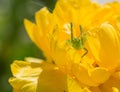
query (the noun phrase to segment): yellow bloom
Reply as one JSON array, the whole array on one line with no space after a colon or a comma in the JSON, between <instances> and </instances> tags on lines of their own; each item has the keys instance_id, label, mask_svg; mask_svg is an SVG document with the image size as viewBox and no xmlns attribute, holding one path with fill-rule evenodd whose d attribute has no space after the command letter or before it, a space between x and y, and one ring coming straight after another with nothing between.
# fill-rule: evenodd
<instances>
[{"instance_id":1,"label":"yellow bloom","mask_svg":"<svg viewBox=\"0 0 120 92\"><path fill-rule=\"evenodd\" d=\"M12 72L14 76L14 77L9 79L10 84L11 84L14 89L13 88L13 92L64 92L64 90L67 90L67 82L66 78L67 79L66 75L61 72L58 67L49 63L45 62L42 60L37 59L33 58L26 58L26 61L14 61L14 62L11 66Z\"/></svg>"},{"instance_id":2,"label":"yellow bloom","mask_svg":"<svg viewBox=\"0 0 120 92\"><path fill-rule=\"evenodd\" d=\"M120 3L118 2L107 3L103 5L99 5L88 0L58 0L56 4L55 8L51 14L46 7L42 8L41 10L37 12L35 16L36 20L35 24L25 19L24 23L27 31L29 35L32 40L43 52L47 58L47 61L45 62L31 58L27 58L26 62L24 61L15 61L12 65L12 72L15 78L10 78L9 82L13 87L15 92L27 92L25 91L34 92L119 92L120 90L120 11L119 13L120 7Z\"/></svg>"}]
</instances>

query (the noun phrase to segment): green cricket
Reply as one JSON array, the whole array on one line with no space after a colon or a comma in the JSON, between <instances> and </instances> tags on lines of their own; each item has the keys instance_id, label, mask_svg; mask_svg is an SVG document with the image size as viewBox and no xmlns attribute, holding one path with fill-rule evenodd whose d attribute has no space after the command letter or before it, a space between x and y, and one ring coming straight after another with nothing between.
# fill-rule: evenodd
<instances>
[{"instance_id":1,"label":"green cricket","mask_svg":"<svg viewBox=\"0 0 120 92\"><path fill-rule=\"evenodd\" d=\"M73 25L74 24L70 23L71 33L71 40L68 40L68 41L71 45L72 47L78 50L80 49L84 49L85 51L85 53L80 57L83 58L88 52L88 51L84 46L84 45L86 38L86 34L83 33L83 30L81 24L80 27L80 31L81 37L77 38L74 37L73 32Z\"/></svg>"}]
</instances>

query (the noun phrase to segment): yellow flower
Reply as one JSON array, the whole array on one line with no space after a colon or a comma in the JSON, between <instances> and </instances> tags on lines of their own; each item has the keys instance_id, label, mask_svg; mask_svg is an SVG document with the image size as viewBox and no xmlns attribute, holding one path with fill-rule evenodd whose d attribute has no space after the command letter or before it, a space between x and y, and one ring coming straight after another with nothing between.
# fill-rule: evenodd
<instances>
[{"instance_id":1,"label":"yellow flower","mask_svg":"<svg viewBox=\"0 0 120 92\"><path fill-rule=\"evenodd\" d=\"M26 61L14 61L14 62L11 66L12 72L14 76L14 77L9 79L10 84L11 84L14 89L13 88L13 92L64 92L64 89L65 91L67 87L66 84L66 77L67 79L66 75L61 72L58 67L47 62L45 62L42 60L34 58L29 58L31 57L27 58L26 57Z\"/></svg>"},{"instance_id":2,"label":"yellow flower","mask_svg":"<svg viewBox=\"0 0 120 92\"><path fill-rule=\"evenodd\" d=\"M15 61L12 65L11 69L14 77L9 80L10 83L14 89L14 92L27 92L25 91L34 92L119 92L120 90L120 11L119 13L120 7L120 3L118 2L107 3L103 5L99 5L88 0L58 0L56 4L55 8L51 14L46 7L42 8L41 10L37 12L35 16L36 20L36 23L33 23L26 19L24 21L26 29L29 35L32 40L43 52L47 58L46 62L39 60L31 58L27 58L26 61Z\"/></svg>"}]
</instances>

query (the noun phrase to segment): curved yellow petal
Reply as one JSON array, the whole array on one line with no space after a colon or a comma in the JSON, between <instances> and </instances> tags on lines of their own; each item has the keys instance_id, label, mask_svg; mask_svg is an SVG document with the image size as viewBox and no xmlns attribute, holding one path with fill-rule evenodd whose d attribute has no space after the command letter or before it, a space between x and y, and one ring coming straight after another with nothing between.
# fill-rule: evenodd
<instances>
[{"instance_id":1,"label":"curved yellow petal","mask_svg":"<svg viewBox=\"0 0 120 92\"><path fill-rule=\"evenodd\" d=\"M93 56L93 58L94 58L98 61L100 61L99 55L100 49L100 44L99 39L96 38L98 37L93 35L95 34L88 36L87 37L87 41L85 42L87 42L89 46L89 50L88 48L89 52L92 52ZM93 31L94 31L94 30L93 29Z\"/></svg>"},{"instance_id":2,"label":"curved yellow petal","mask_svg":"<svg viewBox=\"0 0 120 92\"><path fill-rule=\"evenodd\" d=\"M120 79L116 78L111 76L111 78L105 82L105 83L100 86L101 92L119 92L120 90Z\"/></svg>"},{"instance_id":3,"label":"curved yellow petal","mask_svg":"<svg viewBox=\"0 0 120 92\"><path fill-rule=\"evenodd\" d=\"M50 40L49 36L51 32L52 30L53 32L54 23L54 19L52 15L45 6L44 8L43 8L39 11L37 12L35 17L36 19L36 24L34 24L29 21L25 19L24 22L26 29L30 37L41 50L42 48L42 50L45 54L45 55L48 59L51 59L50 48L50 44L49 40ZM52 60L48 60L50 61Z\"/></svg>"},{"instance_id":4,"label":"curved yellow petal","mask_svg":"<svg viewBox=\"0 0 120 92\"><path fill-rule=\"evenodd\" d=\"M41 43L42 35L43 34L38 34L38 29L37 25L33 23L26 19L25 18L24 23L25 27L28 34L31 39L39 48L43 49L42 47L42 43L41 45L42 41ZM38 38L38 36L39 36L39 37Z\"/></svg>"},{"instance_id":5,"label":"curved yellow petal","mask_svg":"<svg viewBox=\"0 0 120 92\"><path fill-rule=\"evenodd\" d=\"M89 74L90 74L91 79L98 83L100 83L100 84L105 82L105 81L109 79L110 75L110 74L106 69L102 68L95 68L91 70Z\"/></svg>"},{"instance_id":6,"label":"curved yellow petal","mask_svg":"<svg viewBox=\"0 0 120 92\"><path fill-rule=\"evenodd\" d=\"M116 30L113 28L114 27L109 24L104 24L102 25L101 26L101 30L99 34L99 37L101 45L100 55L101 61L101 65L106 67L106 66L110 67L114 66L118 66L117 65L119 61L120 51L120 47L119 49L120 45L119 40ZM114 63L112 62L115 61Z\"/></svg>"},{"instance_id":7,"label":"curved yellow petal","mask_svg":"<svg viewBox=\"0 0 120 92\"><path fill-rule=\"evenodd\" d=\"M11 69L14 77L13 77L9 79L9 83L12 85L14 92L62 92L66 91L67 92L67 78L66 74L62 74L64 73L60 71L59 68L54 65L51 64L38 59L28 57L28 58L25 59L29 61L24 62L26 61L13 61L15 62L11 65Z\"/></svg>"},{"instance_id":8,"label":"curved yellow petal","mask_svg":"<svg viewBox=\"0 0 120 92\"><path fill-rule=\"evenodd\" d=\"M54 18L47 8L45 7L43 8L37 12L36 13L35 17L36 23L36 24L39 28L38 34L39 33L43 33L42 37L43 36L45 36L49 33L46 33L53 29L54 23Z\"/></svg>"},{"instance_id":9,"label":"curved yellow petal","mask_svg":"<svg viewBox=\"0 0 120 92\"><path fill-rule=\"evenodd\" d=\"M100 66L110 68L108 69L115 68L117 66L120 61L119 62L120 50L120 44L117 32L116 31L113 27L112 25L105 23L103 23L95 34L97 36L94 36L88 39L88 42L92 52L95 57L97 61L96 61Z\"/></svg>"},{"instance_id":10,"label":"curved yellow petal","mask_svg":"<svg viewBox=\"0 0 120 92\"><path fill-rule=\"evenodd\" d=\"M78 81L77 83L77 80L74 78L72 78L68 76L67 81L68 88L68 92L93 92L89 90L90 89L84 86L85 85L80 85Z\"/></svg>"},{"instance_id":11,"label":"curved yellow petal","mask_svg":"<svg viewBox=\"0 0 120 92\"><path fill-rule=\"evenodd\" d=\"M67 81L68 87L68 92L81 92L82 88L83 87L79 87L81 86L76 82L78 81L75 81L75 79L68 76L67 80L68 82Z\"/></svg>"},{"instance_id":12,"label":"curved yellow petal","mask_svg":"<svg viewBox=\"0 0 120 92\"><path fill-rule=\"evenodd\" d=\"M111 20L114 15L114 11L112 11L113 9L108 5L103 5L103 6L98 8L92 18L92 26L98 26L105 22L107 22ZM101 17L101 15L102 15L102 16ZM99 18L98 19L98 17L99 17Z\"/></svg>"},{"instance_id":13,"label":"curved yellow petal","mask_svg":"<svg viewBox=\"0 0 120 92\"><path fill-rule=\"evenodd\" d=\"M100 88L98 87L92 87L90 88L92 92L101 92ZM104 92L103 90L102 92Z\"/></svg>"},{"instance_id":14,"label":"curved yellow petal","mask_svg":"<svg viewBox=\"0 0 120 92\"><path fill-rule=\"evenodd\" d=\"M110 8L111 6L114 12L114 14L120 15L119 8L120 10L120 3L116 1L112 3L108 3L109 6L110 4Z\"/></svg>"},{"instance_id":15,"label":"curved yellow petal","mask_svg":"<svg viewBox=\"0 0 120 92\"><path fill-rule=\"evenodd\" d=\"M72 7L83 7L91 5L90 4L90 0L66 0L67 3L68 1L69 5L70 3ZM65 1L63 0L62 0L60 1Z\"/></svg>"},{"instance_id":16,"label":"curved yellow petal","mask_svg":"<svg viewBox=\"0 0 120 92\"><path fill-rule=\"evenodd\" d=\"M38 43L36 39L35 38L34 33L36 32L37 28L35 24L26 19L24 19L24 24L28 34L30 36L31 40L37 44Z\"/></svg>"},{"instance_id":17,"label":"curved yellow petal","mask_svg":"<svg viewBox=\"0 0 120 92\"><path fill-rule=\"evenodd\" d=\"M76 11L69 3L70 1L65 0L67 1L63 0L59 0L57 3L53 12L54 15L58 24L63 25L64 23L68 23L76 21L77 18L79 17L73 17L76 15L77 16L78 15ZM59 11L59 12L58 13L58 11ZM65 11L67 12L64 12ZM70 14L71 14L71 15L70 16ZM76 18L76 19L75 19L75 18Z\"/></svg>"},{"instance_id":18,"label":"curved yellow petal","mask_svg":"<svg viewBox=\"0 0 120 92\"><path fill-rule=\"evenodd\" d=\"M119 30L120 30L120 16L117 16L116 20L116 24ZM120 33L120 32L119 31L119 33Z\"/></svg>"},{"instance_id":19,"label":"curved yellow petal","mask_svg":"<svg viewBox=\"0 0 120 92\"><path fill-rule=\"evenodd\" d=\"M11 69L14 77L13 77L9 79L9 83L12 85L14 92L36 92L36 91L38 80L39 75L42 71L43 70L39 67L34 64L36 64L35 62L33 63L21 61L13 61L15 62L11 65Z\"/></svg>"},{"instance_id":20,"label":"curved yellow petal","mask_svg":"<svg viewBox=\"0 0 120 92\"><path fill-rule=\"evenodd\" d=\"M98 86L99 83L98 83L93 80L92 79L89 75L88 73L89 69L88 71L82 64L76 65L78 64L74 64L72 72L78 80L79 81L85 85L88 86Z\"/></svg>"},{"instance_id":21,"label":"curved yellow petal","mask_svg":"<svg viewBox=\"0 0 120 92\"><path fill-rule=\"evenodd\" d=\"M53 9L53 14L54 14L56 19L59 24L63 25L65 23L72 23L70 22L74 23L79 26L80 25L84 26L88 25L86 26L90 25L91 21L91 17L92 18L94 13L98 7L98 5L96 4L90 3L90 0L59 0L56 5L54 11ZM88 15L90 16L87 16Z\"/></svg>"},{"instance_id":22,"label":"curved yellow petal","mask_svg":"<svg viewBox=\"0 0 120 92\"><path fill-rule=\"evenodd\" d=\"M53 51L54 55L53 53L53 59L56 65L62 70L64 71L62 72L70 72L71 68L71 62L68 55L67 56L66 47L65 49L61 47L57 47L57 46L55 42L54 46L56 46L54 49L53 47ZM63 57L64 55L64 59Z\"/></svg>"},{"instance_id":23,"label":"curved yellow petal","mask_svg":"<svg viewBox=\"0 0 120 92\"><path fill-rule=\"evenodd\" d=\"M40 75L38 80L37 91L35 92L68 92L67 89L67 76L60 71L59 70L58 68L47 68L49 69L44 69L42 73Z\"/></svg>"}]
</instances>

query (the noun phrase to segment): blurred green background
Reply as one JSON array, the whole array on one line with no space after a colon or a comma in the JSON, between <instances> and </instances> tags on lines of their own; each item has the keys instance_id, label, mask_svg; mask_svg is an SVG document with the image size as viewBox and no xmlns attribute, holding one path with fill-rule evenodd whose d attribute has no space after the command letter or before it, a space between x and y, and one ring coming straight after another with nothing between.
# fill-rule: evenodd
<instances>
[{"instance_id":1,"label":"blurred green background","mask_svg":"<svg viewBox=\"0 0 120 92\"><path fill-rule=\"evenodd\" d=\"M42 52L38 49L34 43L30 40L25 30L23 23L24 18L26 18L30 20L34 20L34 15L36 11L37 11L44 6L47 6L51 12L53 8L56 0L0 0L0 92L12 92L12 89L8 82L8 78L12 76L10 69L10 65L13 61L14 60L22 60L26 57L32 57L43 58Z\"/></svg>"}]
</instances>

